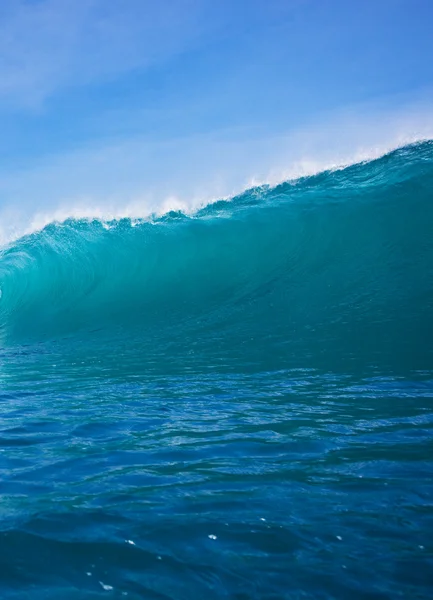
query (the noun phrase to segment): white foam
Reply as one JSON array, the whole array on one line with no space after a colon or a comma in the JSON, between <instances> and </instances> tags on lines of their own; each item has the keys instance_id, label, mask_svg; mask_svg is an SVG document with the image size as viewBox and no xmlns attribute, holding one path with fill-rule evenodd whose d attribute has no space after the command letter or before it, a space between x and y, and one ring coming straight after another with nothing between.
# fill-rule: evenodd
<instances>
[{"instance_id":1,"label":"white foam","mask_svg":"<svg viewBox=\"0 0 433 600\"><path fill-rule=\"evenodd\" d=\"M104 582L99 581L99 582L101 586L105 591L109 591L113 590L113 587L107 584L102 583Z\"/></svg>"}]
</instances>

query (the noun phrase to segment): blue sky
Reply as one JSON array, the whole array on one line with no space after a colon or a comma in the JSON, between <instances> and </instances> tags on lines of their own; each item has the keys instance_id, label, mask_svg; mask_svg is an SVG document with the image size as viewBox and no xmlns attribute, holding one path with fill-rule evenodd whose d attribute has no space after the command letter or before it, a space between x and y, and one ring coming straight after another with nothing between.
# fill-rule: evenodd
<instances>
[{"instance_id":1,"label":"blue sky","mask_svg":"<svg viewBox=\"0 0 433 600\"><path fill-rule=\"evenodd\" d=\"M116 215L197 204L215 196L230 194L254 181L277 180L303 170L381 151L405 140L431 136L433 131L433 3L429 0L163 0L159 2L144 0L2 0L0 7L0 214L3 230L18 230L26 219L35 223L72 214Z\"/></svg>"}]
</instances>

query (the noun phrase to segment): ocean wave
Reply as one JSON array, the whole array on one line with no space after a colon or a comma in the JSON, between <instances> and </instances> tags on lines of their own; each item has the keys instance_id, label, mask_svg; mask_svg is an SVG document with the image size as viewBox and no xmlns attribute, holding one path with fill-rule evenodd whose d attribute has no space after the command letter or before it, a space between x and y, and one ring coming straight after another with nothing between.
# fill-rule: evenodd
<instances>
[{"instance_id":1,"label":"ocean wave","mask_svg":"<svg viewBox=\"0 0 433 600\"><path fill-rule=\"evenodd\" d=\"M0 255L0 325L4 345L54 339L67 335L90 336L95 330L132 329L154 340L163 334L207 338L209 330L217 331L223 340L259 340L262 347L270 343L297 349L307 337L322 346L337 338L348 341L339 347L352 351L367 338L380 345L405 344L405 353L414 350L432 322L433 283L433 142L423 142L398 149L378 159L285 182L275 187L264 185L249 190L230 200L216 201L190 214L172 211L162 216L143 219L70 219L53 223L4 247Z\"/></svg>"}]
</instances>

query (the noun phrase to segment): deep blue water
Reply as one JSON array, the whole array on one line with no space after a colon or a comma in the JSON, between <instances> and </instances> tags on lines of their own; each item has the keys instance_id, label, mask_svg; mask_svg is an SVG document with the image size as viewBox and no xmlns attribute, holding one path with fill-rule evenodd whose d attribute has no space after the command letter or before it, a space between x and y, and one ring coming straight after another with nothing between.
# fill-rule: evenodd
<instances>
[{"instance_id":1,"label":"deep blue water","mask_svg":"<svg viewBox=\"0 0 433 600\"><path fill-rule=\"evenodd\" d=\"M0 598L260 599L351 598L357 599L430 598L433 588L433 143L425 142L398 150L377 160L283 184L251 190L234 199L213 204L190 216L175 213L144 221L65 221L18 240L0 250Z\"/></svg>"}]
</instances>

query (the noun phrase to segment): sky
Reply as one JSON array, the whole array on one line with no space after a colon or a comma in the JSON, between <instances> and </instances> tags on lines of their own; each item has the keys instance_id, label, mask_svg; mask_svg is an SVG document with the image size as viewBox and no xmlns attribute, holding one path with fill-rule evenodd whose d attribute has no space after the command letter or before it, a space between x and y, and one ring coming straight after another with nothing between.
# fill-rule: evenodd
<instances>
[{"instance_id":1,"label":"sky","mask_svg":"<svg viewBox=\"0 0 433 600\"><path fill-rule=\"evenodd\" d=\"M0 242L51 221L72 216L138 216L174 208L189 209L216 198L229 196L255 183L274 182L329 166L374 156L408 141L433 137L433 1L424 0L160 0L0 0Z\"/></svg>"}]
</instances>

